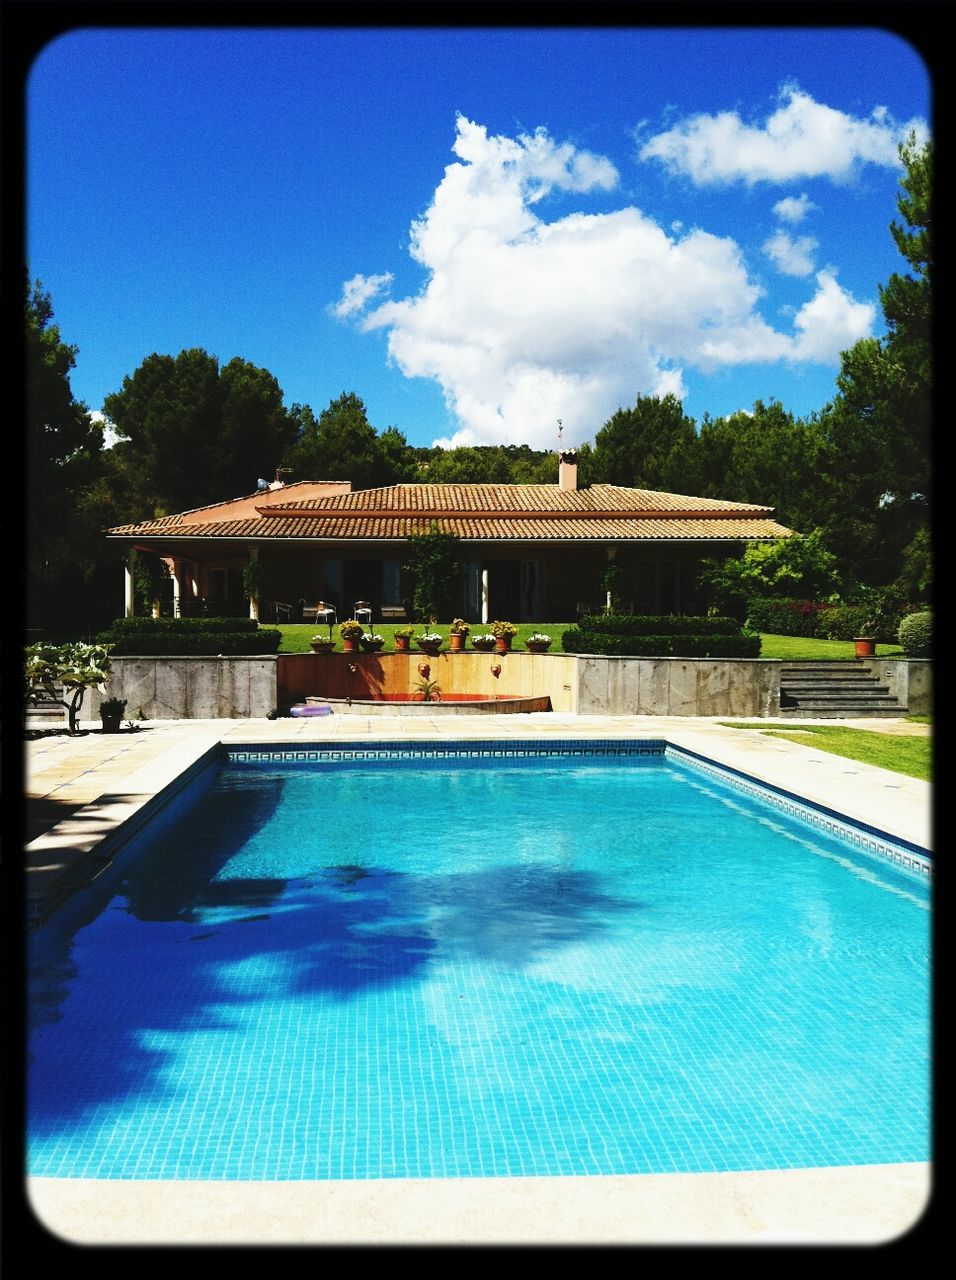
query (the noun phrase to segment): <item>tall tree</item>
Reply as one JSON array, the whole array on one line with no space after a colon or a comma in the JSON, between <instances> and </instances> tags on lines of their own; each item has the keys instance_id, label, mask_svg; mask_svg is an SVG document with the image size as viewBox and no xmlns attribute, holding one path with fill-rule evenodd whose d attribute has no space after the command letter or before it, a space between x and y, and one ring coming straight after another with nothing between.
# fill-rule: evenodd
<instances>
[{"instance_id":1,"label":"tall tree","mask_svg":"<svg viewBox=\"0 0 956 1280\"><path fill-rule=\"evenodd\" d=\"M906 573L927 554L930 506L933 363L933 143L918 146L913 136L899 148L903 169L898 207L903 223L891 222L890 233L911 270L905 274L894 273L879 291L887 332L882 339L864 339L842 355L836 400L822 416L821 523L826 528L845 568L866 584L883 585ZM920 576L928 577L929 565L924 562Z\"/></svg>"},{"instance_id":2,"label":"tall tree","mask_svg":"<svg viewBox=\"0 0 956 1280\"><path fill-rule=\"evenodd\" d=\"M198 348L181 351L176 357L154 353L146 358L133 375L125 377L120 391L107 397L103 408L118 432L115 465L124 476L138 517L166 514L254 492L257 478L271 476L294 440L298 424L294 415L283 407L281 390L272 374L236 357L221 370L217 358Z\"/></svg>"},{"instance_id":3,"label":"tall tree","mask_svg":"<svg viewBox=\"0 0 956 1280\"><path fill-rule=\"evenodd\" d=\"M299 438L286 454L286 461L298 479L352 480L353 488L360 489L383 486L414 476L414 452L395 428L390 428L380 437L368 419L365 403L353 392L344 392L315 418L310 409L302 412Z\"/></svg>"},{"instance_id":4,"label":"tall tree","mask_svg":"<svg viewBox=\"0 0 956 1280\"><path fill-rule=\"evenodd\" d=\"M681 403L672 393L663 397L639 396L633 409L619 409L597 433L590 462L591 481L671 492L694 494L699 486L699 464L694 420L683 414Z\"/></svg>"},{"instance_id":5,"label":"tall tree","mask_svg":"<svg viewBox=\"0 0 956 1280\"><path fill-rule=\"evenodd\" d=\"M64 342L53 318L53 308L50 296L38 281L26 284L25 317L27 463L26 494L27 555L32 593L76 570L88 570L94 554L95 530L78 515L84 491L97 479L103 443L103 429L93 421L85 405L73 398L69 372L75 367L77 347Z\"/></svg>"},{"instance_id":6,"label":"tall tree","mask_svg":"<svg viewBox=\"0 0 956 1280\"><path fill-rule=\"evenodd\" d=\"M812 529L812 513L804 499L814 483L819 450L818 437L813 425L794 418L777 400L766 404L757 400L751 413L743 411L713 420L705 417L700 426L699 441L701 496L722 498L734 501L765 504L774 508L778 519L799 530Z\"/></svg>"}]
</instances>

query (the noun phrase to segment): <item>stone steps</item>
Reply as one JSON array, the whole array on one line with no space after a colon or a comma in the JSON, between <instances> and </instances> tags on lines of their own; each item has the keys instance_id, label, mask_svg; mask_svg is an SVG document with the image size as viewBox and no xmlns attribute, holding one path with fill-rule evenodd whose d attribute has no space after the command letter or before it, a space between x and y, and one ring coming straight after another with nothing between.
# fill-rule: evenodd
<instances>
[{"instance_id":1,"label":"stone steps","mask_svg":"<svg viewBox=\"0 0 956 1280\"><path fill-rule=\"evenodd\" d=\"M879 681L868 665L857 663L821 663L795 662L781 664L780 684L781 696L780 713L782 717L807 718L856 718L875 717L892 718L905 716L909 711L891 695L887 685Z\"/></svg>"}]
</instances>

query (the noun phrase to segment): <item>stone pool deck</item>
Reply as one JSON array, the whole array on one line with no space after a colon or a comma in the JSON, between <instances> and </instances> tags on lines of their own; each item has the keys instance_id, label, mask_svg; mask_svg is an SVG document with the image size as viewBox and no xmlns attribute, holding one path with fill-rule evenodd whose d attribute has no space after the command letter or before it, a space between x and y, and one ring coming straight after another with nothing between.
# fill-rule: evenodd
<instances>
[{"instance_id":1,"label":"stone pool deck","mask_svg":"<svg viewBox=\"0 0 956 1280\"><path fill-rule=\"evenodd\" d=\"M729 1174L303 1183L123 1182L75 1179L28 1179L27 1194L39 1221L57 1236L76 1243L227 1244L699 1244L704 1243L877 1244L896 1239L917 1223L931 1196L929 1164ZM158 721L143 723L139 731L105 736L89 721L84 736L46 735L25 742L26 891L30 913L38 913L109 863L109 842L121 825L149 807L157 793L218 744L387 740L661 738L928 850L932 848L931 785L750 729L730 729L708 719L542 713L479 717L328 717L298 720ZM888 732L929 733L927 726L869 719L862 721L819 721ZM779 725L793 731L806 722L786 721Z\"/></svg>"}]
</instances>

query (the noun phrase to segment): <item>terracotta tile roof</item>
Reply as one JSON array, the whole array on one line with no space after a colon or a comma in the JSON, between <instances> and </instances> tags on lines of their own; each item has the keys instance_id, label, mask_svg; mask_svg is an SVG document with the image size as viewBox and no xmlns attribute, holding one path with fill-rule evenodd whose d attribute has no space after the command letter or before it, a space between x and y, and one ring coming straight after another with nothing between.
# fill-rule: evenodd
<instances>
[{"instance_id":1,"label":"terracotta tile roof","mask_svg":"<svg viewBox=\"0 0 956 1280\"><path fill-rule=\"evenodd\" d=\"M792 532L774 521L769 507L607 485L595 485L583 490L561 490L557 485L407 484L288 502L258 509L258 516L194 524L176 515L107 530L111 536L171 536L202 538L400 540L427 530L432 519L438 519L442 528L465 539L537 541L664 539L715 540L743 540L785 536Z\"/></svg>"}]
</instances>

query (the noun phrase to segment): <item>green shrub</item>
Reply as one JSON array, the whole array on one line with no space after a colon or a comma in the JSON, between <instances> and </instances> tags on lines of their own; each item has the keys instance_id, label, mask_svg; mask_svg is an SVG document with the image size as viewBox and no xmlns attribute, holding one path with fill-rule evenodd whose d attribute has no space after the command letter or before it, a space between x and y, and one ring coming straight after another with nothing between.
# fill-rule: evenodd
<instances>
[{"instance_id":1,"label":"green shrub","mask_svg":"<svg viewBox=\"0 0 956 1280\"><path fill-rule=\"evenodd\" d=\"M749 601L748 608L747 624L752 630L773 634L814 638L822 634L820 628L833 606L828 603L820 603L807 600L775 597L762 599L754 598Z\"/></svg>"},{"instance_id":2,"label":"green shrub","mask_svg":"<svg viewBox=\"0 0 956 1280\"><path fill-rule=\"evenodd\" d=\"M898 640L907 657L924 658L931 656L932 642L932 611L924 611L905 616L899 625Z\"/></svg>"},{"instance_id":3,"label":"green shrub","mask_svg":"<svg viewBox=\"0 0 956 1280\"><path fill-rule=\"evenodd\" d=\"M870 636L880 639L876 632L876 619L872 618L868 608L863 605L835 605L821 618L819 626L819 635L823 638L831 640L851 640L857 637Z\"/></svg>"},{"instance_id":4,"label":"green shrub","mask_svg":"<svg viewBox=\"0 0 956 1280\"><path fill-rule=\"evenodd\" d=\"M713 634L613 635L574 627L564 633L562 642L565 652L595 654L609 656L687 657L694 658L759 658L761 644L760 636L737 629L737 635Z\"/></svg>"},{"instance_id":5,"label":"green shrub","mask_svg":"<svg viewBox=\"0 0 956 1280\"><path fill-rule=\"evenodd\" d=\"M281 631L274 629L262 629L254 631L228 631L219 632L196 629L175 630L158 629L154 631L134 631L126 635L110 632L103 633L97 637L98 642L112 644L112 656L215 656L260 655L277 653L282 639Z\"/></svg>"},{"instance_id":6,"label":"green shrub","mask_svg":"<svg viewBox=\"0 0 956 1280\"><path fill-rule=\"evenodd\" d=\"M259 624L256 620L245 617L222 617L204 616L193 618L173 618L127 617L115 619L110 626L110 631L118 636L131 633L141 634L164 633L213 632L217 633L232 632L254 632L258 630Z\"/></svg>"},{"instance_id":7,"label":"green shrub","mask_svg":"<svg viewBox=\"0 0 956 1280\"><path fill-rule=\"evenodd\" d=\"M740 623L734 618L720 617L672 615L660 616L600 614L581 616L576 628L589 633L620 636L667 635L737 635L740 631Z\"/></svg>"}]
</instances>

